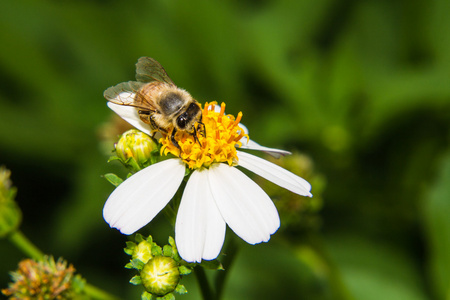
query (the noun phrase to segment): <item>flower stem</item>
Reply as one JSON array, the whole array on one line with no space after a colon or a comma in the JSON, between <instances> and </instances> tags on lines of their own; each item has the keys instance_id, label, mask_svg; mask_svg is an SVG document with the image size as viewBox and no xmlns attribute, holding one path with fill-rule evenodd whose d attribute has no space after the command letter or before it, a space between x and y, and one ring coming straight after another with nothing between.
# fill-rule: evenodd
<instances>
[{"instance_id":1,"label":"flower stem","mask_svg":"<svg viewBox=\"0 0 450 300\"><path fill-rule=\"evenodd\" d=\"M226 278L229 273L230 268L235 258L238 251L238 247L236 242L235 237L231 237L228 242L224 250L225 255L222 263L224 270L216 275L215 280L216 299L218 300L221 298Z\"/></svg>"},{"instance_id":2,"label":"flower stem","mask_svg":"<svg viewBox=\"0 0 450 300\"><path fill-rule=\"evenodd\" d=\"M163 212L165 215L167 219L174 228L175 226L176 217L176 213L175 211L171 205L166 205L166 206L163 210Z\"/></svg>"},{"instance_id":3,"label":"flower stem","mask_svg":"<svg viewBox=\"0 0 450 300\"><path fill-rule=\"evenodd\" d=\"M93 299L110 300L116 300L120 299L90 284L86 283L84 287L84 292Z\"/></svg>"},{"instance_id":4,"label":"flower stem","mask_svg":"<svg viewBox=\"0 0 450 300\"><path fill-rule=\"evenodd\" d=\"M40 260L43 258L44 254L41 250L36 247L22 232L18 230L17 230L12 233L8 237L11 242L25 254L31 258L35 260Z\"/></svg>"},{"instance_id":5,"label":"flower stem","mask_svg":"<svg viewBox=\"0 0 450 300\"><path fill-rule=\"evenodd\" d=\"M203 300L215 300L215 296L207 279L205 271L203 267L197 266L194 271L203 297Z\"/></svg>"},{"instance_id":6,"label":"flower stem","mask_svg":"<svg viewBox=\"0 0 450 300\"><path fill-rule=\"evenodd\" d=\"M234 238L230 238L224 250L225 255L222 264L224 270L220 271L215 277L214 284L214 291L211 287L206 276L205 270L200 266L196 267L194 271L204 300L220 300L223 294L224 287L226 279L233 261L234 261L238 251L238 246Z\"/></svg>"}]
</instances>

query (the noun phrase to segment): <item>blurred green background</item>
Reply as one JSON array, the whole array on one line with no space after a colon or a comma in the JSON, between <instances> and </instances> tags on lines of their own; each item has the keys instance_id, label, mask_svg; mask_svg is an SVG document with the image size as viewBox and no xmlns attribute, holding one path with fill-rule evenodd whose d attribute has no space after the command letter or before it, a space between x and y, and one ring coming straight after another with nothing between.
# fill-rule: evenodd
<instances>
[{"instance_id":1,"label":"blurred green background","mask_svg":"<svg viewBox=\"0 0 450 300\"><path fill-rule=\"evenodd\" d=\"M105 125L113 116L101 94L108 87L134 78L136 60L141 56L151 56L160 62L177 85L186 89L199 101L226 101L228 114L242 111L252 139L266 146L298 151L309 156L314 164L314 173L322 179L311 190L323 204L321 208L300 210L297 222L288 224L281 211L283 227L267 244L251 246L239 241L241 249L231 269L224 296L232 299L450 299L450 0L368 0L358 1L234 0L230 1L118 0L60 1L5 0L0 3L0 162L12 170L12 180L18 188L17 201L25 215L21 228L43 252L67 258L88 281L125 299L139 299L140 289L129 284L132 272L123 268L128 259L123 250L127 238L109 227L102 219L102 207L113 187L101 175L110 172L125 173L118 163L106 163L113 143L104 143ZM23 255L6 240L0 240L0 287L5 288L9 280L8 271L15 269ZM164 244L172 228L159 216L144 232L153 234ZM198 299L199 295L194 275L183 279L189 293L179 299Z\"/></svg>"}]
</instances>

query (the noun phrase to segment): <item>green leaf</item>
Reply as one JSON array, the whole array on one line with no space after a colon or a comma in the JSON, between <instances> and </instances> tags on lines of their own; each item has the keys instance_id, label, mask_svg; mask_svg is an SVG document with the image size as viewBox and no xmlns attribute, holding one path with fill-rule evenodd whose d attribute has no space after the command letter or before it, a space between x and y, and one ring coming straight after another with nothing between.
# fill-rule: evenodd
<instances>
[{"instance_id":1,"label":"green leaf","mask_svg":"<svg viewBox=\"0 0 450 300\"><path fill-rule=\"evenodd\" d=\"M126 243L126 248L124 248L124 252L129 255L132 255L135 250L136 246L137 246L134 242L128 241Z\"/></svg>"},{"instance_id":2,"label":"green leaf","mask_svg":"<svg viewBox=\"0 0 450 300\"><path fill-rule=\"evenodd\" d=\"M146 240L148 241L146 242L150 242L148 243L153 244L153 239L151 235L149 235Z\"/></svg>"},{"instance_id":3,"label":"green leaf","mask_svg":"<svg viewBox=\"0 0 450 300\"><path fill-rule=\"evenodd\" d=\"M168 241L169 244L174 248L176 248L176 246L174 238L171 236L169 236Z\"/></svg>"},{"instance_id":4,"label":"green leaf","mask_svg":"<svg viewBox=\"0 0 450 300\"><path fill-rule=\"evenodd\" d=\"M222 265L219 260L215 259L216 260L207 261L203 260L200 265L206 269L215 270L224 270L223 266Z\"/></svg>"},{"instance_id":5,"label":"green leaf","mask_svg":"<svg viewBox=\"0 0 450 300\"><path fill-rule=\"evenodd\" d=\"M175 300L175 295L174 297L173 293L170 293L168 294L161 298L161 299L166 300Z\"/></svg>"},{"instance_id":6,"label":"green leaf","mask_svg":"<svg viewBox=\"0 0 450 300\"><path fill-rule=\"evenodd\" d=\"M110 163L110 162L118 160L122 162L122 160L117 156L112 156L108 159L108 163Z\"/></svg>"},{"instance_id":7,"label":"green leaf","mask_svg":"<svg viewBox=\"0 0 450 300\"><path fill-rule=\"evenodd\" d=\"M158 149L153 150L151 153L149 164L146 164L146 166L154 164L158 162L159 161L160 153L159 145L160 145L155 139L155 143L158 145Z\"/></svg>"},{"instance_id":8,"label":"green leaf","mask_svg":"<svg viewBox=\"0 0 450 300\"><path fill-rule=\"evenodd\" d=\"M175 290L178 294L183 295L181 294L186 294L188 292L184 285L180 284L178 284Z\"/></svg>"},{"instance_id":9,"label":"green leaf","mask_svg":"<svg viewBox=\"0 0 450 300\"><path fill-rule=\"evenodd\" d=\"M140 276L138 275L136 275L132 277L129 282L134 285L137 285L142 284L142 281Z\"/></svg>"},{"instance_id":10,"label":"green leaf","mask_svg":"<svg viewBox=\"0 0 450 300\"><path fill-rule=\"evenodd\" d=\"M129 157L131 158L128 158L126 162L124 163L128 166L135 172L137 172L141 170L142 169L135 159L133 157Z\"/></svg>"},{"instance_id":11,"label":"green leaf","mask_svg":"<svg viewBox=\"0 0 450 300\"><path fill-rule=\"evenodd\" d=\"M177 247L175 243L175 241L173 237L169 236L168 241L169 243L172 247L173 253L172 257L178 262L183 261L181 257L179 255Z\"/></svg>"},{"instance_id":12,"label":"green leaf","mask_svg":"<svg viewBox=\"0 0 450 300\"><path fill-rule=\"evenodd\" d=\"M124 267L128 269L133 269L134 267L132 263L130 262L128 263L124 266Z\"/></svg>"},{"instance_id":13,"label":"green leaf","mask_svg":"<svg viewBox=\"0 0 450 300\"><path fill-rule=\"evenodd\" d=\"M145 291L144 291L141 296L141 299L144 300L152 300L153 298L152 294Z\"/></svg>"},{"instance_id":14,"label":"green leaf","mask_svg":"<svg viewBox=\"0 0 450 300\"><path fill-rule=\"evenodd\" d=\"M191 273L192 271L192 269L186 266L183 266L183 265L179 267L179 271L181 275L187 275Z\"/></svg>"},{"instance_id":15,"label":"green leaf","mask_svg":"<svg viewBox=\"0 0 450 300\"><path fill-rule=\"evenodd\" d=\"M153 256L157 256L160 255L158 256L162 255L162 248L159 246L155 244L152 248L151 251Z\"/></svg>"},{"instance_id":16,"label":"green leaf","mask_svg":"<svg viewBox=\"0 0 450 300\"><path fill-rule=\"evenodd\" d=\"M131 259L131 263L133 267L134 268L138 270L141 270L143 268L144 264L141 260L137 259L133 259L132 261Z\"/></svg>"},{"instance_id":17,"label":"green leaf","mask_svg":"<svg viewBox=\"0 0 450 300\"><path fill-rule=\"evenodd\" d=\"M141 236L143 235L139 233L135 235L135 240L138 244L139 243L145 240L143 236Z\"/></svg>"},{"instance_id":18,"label":"green leaf","mask_svg":"<svg viewBox=\"0 0 450 300\"><path fill-rule=\"evenodd\" d=\"M163 248L163 255L167 257L172 257L173 253L172 247L168 245L164 245Z\"/></svg>"},{"instance_id":19,"label":"green leaf","mask_svg":"<svg viewBox=\"0 0 450 300\"><path fill-rule=\"evenodd\" d=\"M118 186L123 182L123 179L122 179L116 175L112 173L109 173L104 175L104 177L112 184L117 187Z\"/></svg>"}]
</instances>

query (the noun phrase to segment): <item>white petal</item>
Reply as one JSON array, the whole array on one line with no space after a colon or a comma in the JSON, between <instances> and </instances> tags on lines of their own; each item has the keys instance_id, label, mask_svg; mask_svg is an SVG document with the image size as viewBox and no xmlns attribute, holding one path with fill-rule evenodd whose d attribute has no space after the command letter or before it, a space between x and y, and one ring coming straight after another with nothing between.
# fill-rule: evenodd
<instances>
[{"instance_id":1,"label":"white petal","mask_svg":"<svg viewBox=\"0 0 450 300\"><path fill-rule=\"evenodd\" d=\"M138 111L135 107L129 106L120 105L110 102L107 103L107 104L109 108L119 115L119 116L130 124L134 127L149 135L151 135L151 130L150 125L145 123L141 120L139 116ZM129 92L123 92L126 93L131 93Z\"/></svg>"},{"instance_id":2,"label":"white petal","mask_svg":"<svg viewBox=\"0 0 450 300\"><path fill-rule=\"evenodd\" d=\"M105 220L110 226L118 229L124 234L132 234L151 221L165 206L171 199L176 192L185 174L185 165L178 159L169 159L150 166L134 174L117 187L109 197L105 204L103 211L103 216Z\"/></svg>"},{"instance_id":3,"label":"white petal","mask_svg":"<svg viewBox=\"0 0 450 300\"><path fill-rule=\"evenodd\" d=\"M307 196L311 197L313 195L310 193L311 185L307 181L300 177L290 172L279 166L268 161L258 157L242 151L237 151L238 158L239 160L238 164L243 167L272 182L280 186L300 195Z\"/></svg>"},{"instance_id":4,"label":"white petal","mask_svg":"<svg viewBox=\"0 0 450 300\"><path fill-rule=\"evenodd\" d=\"M214 111L218 113L221 111L221 105L215 104L214 107Z\"/></svg>"},{"instance_id":5,"label":"white petal","mask_svg":"<svg viewBox=\"0 0 450 300\"><path fill-rule=\"evenodd\" d=\"M269 197L260 187L237 168L221 163L212 165L207 173L214 199L221 214L225 221L234 232L248 243L253 244L268 241L273 233L279 228L280 220L275 206Z\"/></svg>"},{"instance_id":6,"label":"white petal","mask_svg":"<svg viewBox=\"0 0 450 300\"><path fill-rule=\"evenodd\" d=\"M242 144L241 149L257 150L262 151L276 158L278 158L281 156L287 155L291 154L291 152L284 150L262 146L252 140L251 140L246 137L243 137L239 140ZM247 128L244 124L240 123L239 122L239 126L243 129L245 134L249 135L249 132Z\"/></svg>"},{"instance_id":7,"label":"white petal","mask_svg":"<svg viewBox=\"0 0 450 300\"><path fill-rule=\"evenodd\" d=\"M239 141L242 142L241 150L242 149L257 150L265 152L276 158L278 158L281 156L287 155L291 154L291 152L284 150L262 146L252 140L248 140L245 136Z\"/></svg>"},{"instance_id":8,"label":"white petal","mask_svg":"<svg viewBox=\"0 0 450 300\"><path fill-rule=\"evenodd\" d=\"M176 243L180 256L185 260L189 262L201 262L202 259L209 260L215 259L219 254L225 238L226 225L214 201L209 185L207 174L208 170L202 170L193 172L185 188L177 215L175 230L175 237Z\"/></svg>"},{"instance_id":9,"label":"white petal","mask_svg":"<svg viewBox=\"0 0 450 300\"><path fill-rule=\"evenodd\" d=\"M291 152L284 150L262 146L252 140L250 140L246 137L242 137L239 141L243 144L240 148L244 149L257 150L265 152L272 156L276 158L278 158L281 156L287 155L291 154ZM242 122L237 125L243 129L245 134L249 135L249 131L248 129ZM219 105L214 105L214 111L216 112L220 112L221 110L221 106Z\"/></svg>"}]
</instances>

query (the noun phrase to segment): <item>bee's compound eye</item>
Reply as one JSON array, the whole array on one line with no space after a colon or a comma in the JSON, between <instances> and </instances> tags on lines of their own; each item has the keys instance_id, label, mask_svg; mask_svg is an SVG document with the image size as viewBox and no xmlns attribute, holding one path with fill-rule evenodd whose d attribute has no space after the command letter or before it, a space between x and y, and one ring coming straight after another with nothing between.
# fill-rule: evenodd
<instances>
[{"instance_id":1,"label":"bee's compound eye","mask_svg":"<svg viewBox=\"0 0 450 300\"><path fill-rule=\"evenodd\" d=\"M186 127L187 119L185 114L184 113L182 114L178 117L176 123L177 121L177 124L180 129L184 129Z\"/></svg>"}]
</instances>

